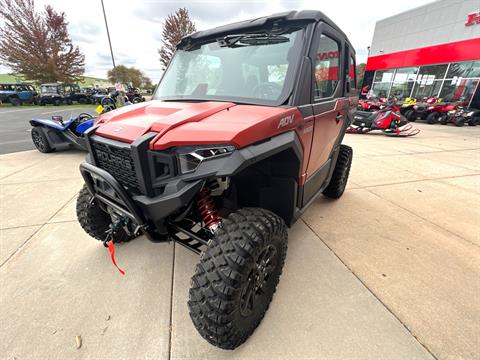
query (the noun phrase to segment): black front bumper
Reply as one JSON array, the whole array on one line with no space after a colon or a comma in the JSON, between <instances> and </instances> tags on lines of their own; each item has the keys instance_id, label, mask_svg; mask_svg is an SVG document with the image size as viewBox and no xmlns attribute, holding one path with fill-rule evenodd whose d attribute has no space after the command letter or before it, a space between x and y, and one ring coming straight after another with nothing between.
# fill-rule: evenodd
<instances>
[{"instance_id":1,"label":"black front bumper","mask_svg":"<svg viewBox=\"0 0 480 360\"><path fill-rule=\"evenodd\" d=\"M204 179L192 179L186 180L179 177L171 154L150 151L147 146L155 133L145 134L132 144L124 143L94 135L94 127L87 132L85 139L89 154L85 162L80 165L80 171L91 194L103 205L113 208L117 212L132 219L152 241L162 241L168 233L168 227L167 220L174 217L193 201L195 197L200 191L204 183Z\"/></svg>"},{"instance_id":2,"label":"black front bumper","mask_svg":"<svg viewBox=\"0 0 480 360\"><path fill-rule=\"evenodd\" d=\"M172 214L186 206L191 202L201 189L203 185L203 180L199 180L187 183L180 180L172 182L172 187L178 191L169 191L162 195L151 197L143 195L131 195L125 189L110 173L94 165L85 162L80 165L80 171L84 179L90 193L101 203L112 208L117 212L129 218L139 225L143 233L151 240L156 242L163 240L168 233L166 223L166 219Z\"/></svg>"}]
</instances>

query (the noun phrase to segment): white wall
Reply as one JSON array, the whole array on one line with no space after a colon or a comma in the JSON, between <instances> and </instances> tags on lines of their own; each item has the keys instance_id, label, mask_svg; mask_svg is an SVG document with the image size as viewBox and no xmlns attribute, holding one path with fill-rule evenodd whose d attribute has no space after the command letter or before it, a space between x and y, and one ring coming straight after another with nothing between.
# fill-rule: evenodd
<instances>
[{"instance_id":1,"label":"white wall","mask_svg":"<svg viewBox=\"0 0 480 360\"><path fill-rule=\"evenodd\" d=\"M376 25L370 51L370 56L380 55L405 50L442 44L480 37L480 24L469 26L465 26L468 14L480 10L480 0L438 0L428 4L408 11L389 18L378 21ZM478 50L480 59L480 48ZM385 4L388 6L388 0Z\"/></svg>"}]
</instances>

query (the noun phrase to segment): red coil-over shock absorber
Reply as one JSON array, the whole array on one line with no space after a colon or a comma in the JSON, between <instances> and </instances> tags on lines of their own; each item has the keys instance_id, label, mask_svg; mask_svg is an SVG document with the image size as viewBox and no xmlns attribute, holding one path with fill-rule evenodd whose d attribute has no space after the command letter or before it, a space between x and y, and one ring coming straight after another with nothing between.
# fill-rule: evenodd
<instances>
[{"instance_id":1,"label":"red coil-over shock absorber","mask_svg":"<svg viewBox=\"0 0 480 360\"><path fill-rule=\"evenodd\" d=\"M207 228L212 231L216 230L221 222L221 219L216 209L215 204L212 198L211 193L210 187L206 184L199 194L199 198L197 204L201 216Z\"/></svg>"}]
</instances>

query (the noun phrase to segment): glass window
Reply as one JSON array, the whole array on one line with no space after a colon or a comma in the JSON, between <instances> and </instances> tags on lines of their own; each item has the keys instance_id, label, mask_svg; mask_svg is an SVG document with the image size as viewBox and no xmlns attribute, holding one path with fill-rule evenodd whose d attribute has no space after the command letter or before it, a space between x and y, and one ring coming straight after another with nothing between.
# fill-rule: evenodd
<instances>
[{"instance_id":1,"label":"glass window","mask_svg":"<svg viewBox=\"0 0 480 360\"><path fill-rule=\"evenodd\" d=\"M315 100L333 96L335 90L339 81L338 67L340 50L339 45L336 41L327 36L322 34L321 36L315 64Z\"/></svg>"},{"instance_id":2,"label":"glass window","mask_svg":"<svg viewBox=\"0 0 480 360\"><path fill-rule=\"evenodd\" d=\"M451 64L446 78L450 79L456 77L469 78L476 77L480 77L480 61L471 61L473 62L453 63Z\"/></svg>"},{"instance_id":3,"label":"glass window","mask_svg":"<svg viewBox=\"0 0 480 360\"><path fill-rule=\"evenodd\" d=\"M436 65L424 66L420 67L419 74L417 81L421 79L426 78L431 79L431 81L435 80L436 79L443 79L445 76L446 71L448 66L448 64L443 64L441 65Z\"/></svg>"},{"instance_id":4,"label":"glass window","mask_svg":"<svg viewBox=\"0 0 480 360\"><path fill-rule=\"evenodd\" d=\"M450 80L445 81L444 85L441 91L440 96L445 102L461 102L467 105L470 101L474 94L474 92L479 81L478 79L456 79L449 81Z\"/></svg>"},{"instance_id":5,"label":"glass window","mask_svg":"<svg viewBox=\"0 0 480 360\"><path fill-rule=\"evenodd\" d=\"M434 76L430 77L425 77L420 83L418 80L414 90L413 97L421 99L424 98L434 97L438 96L440 89L443 80L433 80Z\"/></svg>"},{"instance_id":6,"label":"glass window","mask_svg":"<svg viewBox=\"0 0 480 360\"><path fill-rule=\"evenodd\" d=\"M355 59L352 55L350 58L349 69L350 83L350 87L351 89L355 89L356 87L356 64Z\"/></svg>"},{"instance_id":7,"label":"glass window","mask_svg":"<svg viewBox=\"0 0 480 360\"><path fill-rule=\"evenodd\" d=\"M292 77L300 58L298 49L302 44L302 38L303 29L296 27L283 29L281 34L250 33L235 37L229 37L204 43L194 43L180 47L176 52L155 92L154 99L167 100L212 100L235 101L257 104L270 105L282 103L292 82L286 80Z\"/></svg>"},{"instance_id":8,"label":"glass window","mask_svg":"<svg viewBox=\"0 0 480 360\"><path fill-rule=\"evenodd\" d=\"M399 99L404 99L408 97L410 97L411 92L415 83L414 81L407 81L409 82L397 83L393 83L390 93L390 96L393 96Z\"/></svg>"},{"instance_id":9,"label":"glass window","mask_svg":"<svg viewBox=\"0 0 480 360\"><path fill-rule=\"evenodd\" d=\"M396 71L393 82L392 88L390 92L390 96L394 96L400 99L404 99L410 96L415 80L417 75L418 67L411 67L407 68L400 68Z\"/></svg>"},{"instance_id":10,"label":"glass window","mask_svg":"<svg viewBox=\"0 0 480 360\"><path fill-rule=\"evenodd\" d=\"M396 71L394 79L394 83L403 83L409 81L415 81L417 76L418 67L411 67L407 68L400 68Z\"/></svg>"},{"instance_id":11,"label":"glass window","mask_svg":"<svg viewBox=\"0 0 480 360\"><path fill-rule=\"evenodd\" d=\"M387 97L391 84L390 82L377 82L379 83L374 83L371 91L370 94L373 97L379 97L377 98Z\"/></svg>"},{"instance_id":12,"label":"glass window","mask_svg":"<svg viewBox=\"0 0 480 360\"><path fill-rule=\"evenodd\" d=\"M276 83L280 85L284 83L286 76L287 76L288 64L281 64L279 65L269 65L267 66L268 76L268 81Z\"/></svg>"},{"instance_id":13,"label":"glass window","mask_svg":"<svg viewBox=\"0 0 480 360\"><path fill-rule=\"evenodd\" d=\"M395 69L391 69L387 70L381 71L376 71L375 75L374 82L391 82L394 74Z\"/></svg>"}]
</instances>

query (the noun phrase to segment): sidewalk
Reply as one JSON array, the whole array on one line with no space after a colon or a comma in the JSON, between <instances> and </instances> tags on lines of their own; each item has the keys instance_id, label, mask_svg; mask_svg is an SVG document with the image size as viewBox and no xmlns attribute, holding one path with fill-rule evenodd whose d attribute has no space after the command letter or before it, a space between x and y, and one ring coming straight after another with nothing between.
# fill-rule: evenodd
<instances>
[{"instance_id":1,"label":"sidewalk","mask_svg":"<svg viewBox=\"0 0 480 360\"><path fill-rule=\"evenodd\" d=\"M174 244L153 244L143 237L117 248L117 260L127 273L122 278L111 265L107 251L82 231L75 219L75 197L83 182L77 169L85 154L78 152L66 152L47 155L32 151L0 156L0 324L0 358L15 359L357 359L475 359L480 351L480 228L480 129L419 125L424 131L415 138L394 139L377 136L348 135L345 141L354 147L354 160L349 188L339 202L320 198L290 230L286 267L270 309L258 329L246 343L233 352L216 349L202 339L191 324L186 304L190 280L198 256ZM82 338L82 348L76 349L75 338L79 334Z\"/></svg>"}]
</instances>

